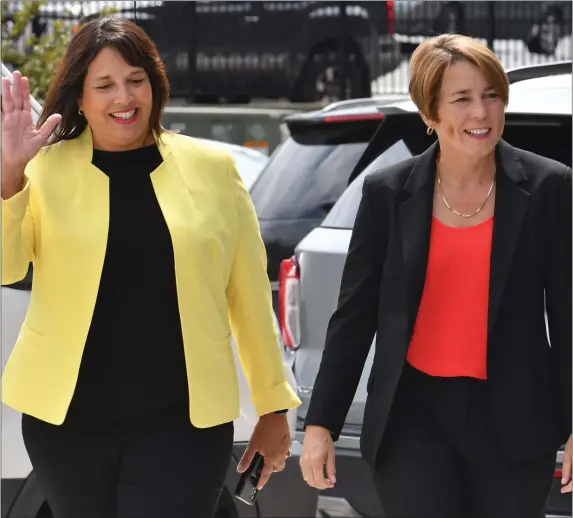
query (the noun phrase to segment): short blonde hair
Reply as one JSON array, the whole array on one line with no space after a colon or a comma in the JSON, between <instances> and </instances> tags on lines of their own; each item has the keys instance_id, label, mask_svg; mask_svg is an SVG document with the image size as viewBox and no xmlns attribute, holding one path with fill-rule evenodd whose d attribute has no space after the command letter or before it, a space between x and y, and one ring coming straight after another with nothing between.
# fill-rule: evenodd
<instances>
[{"instance_id":1,"label":"short blonde hair","mask_svg":"<svg viewBox=\"0 0 573 518\"><path fill-rule=\"evenodd\" d=\"M506 72L494 53L485 45L475 39L463 35L453 34L444 34L424 40L416 49L413 54L409 65L409 94L423 116L429 120L438 121L437 108L440 91L443 78L450 65L456 62L464 60L478 68L507 107L509 95L509 82Z\"/></svg>"}]
</instances>

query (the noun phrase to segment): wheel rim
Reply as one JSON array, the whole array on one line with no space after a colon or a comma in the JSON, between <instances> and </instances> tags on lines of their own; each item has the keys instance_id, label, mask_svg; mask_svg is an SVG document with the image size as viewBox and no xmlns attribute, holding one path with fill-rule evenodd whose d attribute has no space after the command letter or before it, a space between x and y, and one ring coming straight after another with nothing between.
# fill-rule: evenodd
<instances>
[{"instance_id":1,"label":"wheel rim","mask_svg":"<svg viewBox=\"0 0 573 518\"><path fill-rule=\"evenodd\" d=\"M558 44L561 34L561 27L553 17L549 17L540 25L539 34L539 40L542 51L549 55L554 53Z\"/></svg>"}]
</instances>

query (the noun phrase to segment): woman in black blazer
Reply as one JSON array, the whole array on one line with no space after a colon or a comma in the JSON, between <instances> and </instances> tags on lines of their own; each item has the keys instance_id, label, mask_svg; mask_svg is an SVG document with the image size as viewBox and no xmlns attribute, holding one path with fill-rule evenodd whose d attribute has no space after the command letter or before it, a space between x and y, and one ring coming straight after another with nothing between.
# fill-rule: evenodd
<instances>
[{"instance_id":1,"label":"woman in black blazer","mask_svg":"<svg viewBox=\"0 0 573 518\"><path fill-rule=\"evenodd\" d=\"M471 516L490 518L537 518L544 515L544 504L553 479L556 450L566 442L562 492L571 491L571 355L572 337L571 170L561 163L512 147L501 139L509 89L507 76L493 53L481 43L461 35L442 35L422 43L411 58L410 94L430 132L436 132L438 141L423 154L367 177L342 279L338 306L329 323L324 352L306 419L306 434L301 461L303 476L311 486L326 489L335 483L334 446L353 398L374 334L378 333L361 438L362 456L371 467L379 496L387 518L457 518Z\"/></svg>"}]
</instances>

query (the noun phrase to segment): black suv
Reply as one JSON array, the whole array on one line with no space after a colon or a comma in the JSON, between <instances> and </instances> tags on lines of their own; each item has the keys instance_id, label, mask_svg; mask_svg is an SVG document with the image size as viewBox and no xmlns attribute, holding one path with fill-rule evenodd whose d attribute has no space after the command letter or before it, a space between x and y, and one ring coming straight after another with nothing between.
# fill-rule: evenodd
<instances>
[{"instance_id":1,"label":"black suv","mask_svg":"<svg viewBox=\"0 0 573 518\"><path fill-rule=\"evenodd\" d=\"M148 2L155 5L136 8L137 23L146 30L156 43L166 66L174 96L187 95L191 85L193 98L198 101L215 100L219 98L241 101L251 98L286 98L296 101L315 101L335 97L340 89L338 76L343 66L348 74L345 98L367 97L371 92L371 81L396 67L401 60L399 43L393 38L394 2L378 1L350 1L346 2L293 0L289 1L240 1L208 0L196 2ZM346 60L341 61L341 43L345 49ZM345 9L341 15L342 4Z\"/></svg>"},{"instance_id":2,"label":"black suv","mask_svg":"<svg viewBox=\"0 0 573 518\"><path fill-rule=\"evenodd\" d=\"M280 262L294 253L294 248L303 237L320 224L347 186L350 175L382 121L382 115L377 108L385 102L391 102L392 98L383 99L372 98L338 102L321 110L287 116L284 121L290 135L276 150L253 186L250 193L256 209L268 258L268 274L276 291ZM405 96L396 96L394 100L408 98Z\"/></svg>"}]
</instances>

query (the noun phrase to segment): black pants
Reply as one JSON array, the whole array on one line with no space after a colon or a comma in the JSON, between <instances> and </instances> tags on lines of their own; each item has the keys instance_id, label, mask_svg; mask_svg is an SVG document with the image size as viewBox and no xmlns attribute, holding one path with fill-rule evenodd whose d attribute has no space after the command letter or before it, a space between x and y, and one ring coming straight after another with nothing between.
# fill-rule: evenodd
<instances>
[{"instance_id":1,"label":"black pants","mask_svg":"<svg viewBox=\"0 0 573 518\"><path fill-rule=\"evenodd\" d=\"M37 478L55 518L210 518L214 512L231 458L233 441L233 422L204 430L192 426L188 418L153 423L132 432L117 434L91 434L64 426L55 426L25 415L22 422L23 438Z\"/></svg>"},{"instance_id":2,"label":"black pants","mask_svg":"<svg viewBox=\"0 0 573 518\"><path fill-rule=\"evenodd\" d=\"M397 391L374 471L374 480L386 518L545 518L544 507L552 482L557 451L549 451L542 456L524 461L514 460L503 454L489 424L485 401L486 381L467 378L439 378L428 376L407 365Z\"/></svg>"}]
</instances>

